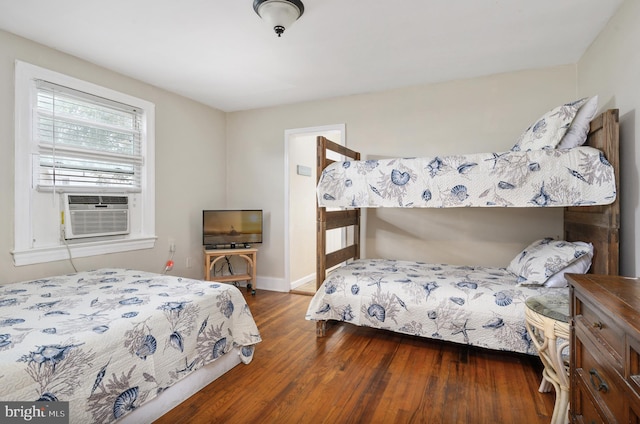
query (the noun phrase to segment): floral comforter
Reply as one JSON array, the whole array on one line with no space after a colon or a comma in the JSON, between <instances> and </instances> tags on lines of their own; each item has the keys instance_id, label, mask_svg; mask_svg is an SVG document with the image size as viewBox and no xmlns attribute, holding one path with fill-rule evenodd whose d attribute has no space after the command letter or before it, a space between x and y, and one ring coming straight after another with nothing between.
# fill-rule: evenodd
<instances>
[{"instance_id":1,"label":"floral comforter","mask_svg":"<svg viewBox=\"0 0 640 424\"><path fill-rule=\"evenodd\" d=\"M242 361L247 364L252 360L255 344L261 341L257 327L241 293L235 286L122 269L103 269L0 286L0 399L4 401L69 401L71 423L101 423L114 421L158 394L193 371L215 360L233 349L239 349Z\"/></svg>"},{"instance_id":2,"label":"floral comforter","mask_svg":"<svg viewBox=\"0 0 640 424\"><path fill-rule=\"evenodd\" d=\"M397 260L359 259L332 271L312 299L306 314L306 320L334 320L347 322L355 325L379 328L401 333L494 349L538 355L525 327L525 300L530 296L554 293L568 295L568 288L557 288L518 286L516 276L503 268L494 268L466 266L438 265Z\"/></svg>"},{"instance_id":3,"label":"floral comforter","mask_svg":"<svg viewBox=\"0 0 640 424\"><path fill-rule=\"evenodd\" d=\"M317 189L318 205L328 207L416 207L437 208L460 207L556 207L610 204L616 199L616 191L614 170L601 151L587 146L570 149L551 149L419 158L334 162L323 170Z\"/></svg>"}]
</instances>

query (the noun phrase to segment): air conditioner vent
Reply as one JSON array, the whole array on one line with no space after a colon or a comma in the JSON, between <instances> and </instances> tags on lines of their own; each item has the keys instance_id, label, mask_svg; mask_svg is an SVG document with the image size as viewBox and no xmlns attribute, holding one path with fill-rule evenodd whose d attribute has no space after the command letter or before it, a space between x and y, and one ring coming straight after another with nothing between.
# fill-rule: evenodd
<instances>
[{"instance_id":1,"label":"air conditioner vent","mask_svg":"<svg viewBox=\"0 0 640 424\"><path fill-rule=\"evenodd\" d=\"M65 239L70 239L129 234L129 207L128 196L84 195L78 195L64 194L64 235Z\"/></svg>"},{"instance_id":2,"label":"air conditioner vent","mask_svg":"<svg viewBox=\"0 0 640 424\"><path fill-rule=\"evenodd\" d=\"M128 197L126 196L101 196L101 203L104 204L128 204Z\"/></svg>"},{"instance_id":3,"label":"air conditioner vent","mask_svg":"<svg viewBox=\"0 0 640 424\"><path fill-rule=\"evenodd\" d=\"M69 204L128 204L128 196L112 196L90 195L68 195Z\"/></svg>"}]
</instances>

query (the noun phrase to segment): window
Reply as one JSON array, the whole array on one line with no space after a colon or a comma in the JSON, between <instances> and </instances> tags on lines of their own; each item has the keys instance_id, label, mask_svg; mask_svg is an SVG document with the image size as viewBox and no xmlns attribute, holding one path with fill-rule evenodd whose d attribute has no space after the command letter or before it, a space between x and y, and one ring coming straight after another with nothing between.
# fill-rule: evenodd
<instances>
[{"instance_id":1,"label":"window","mask_svg":"<svg viewBox=\"0 0 640 424\"><path fill-rule=\"evenodd\" d=\"M142 111L137 108L41 80L36 80L36 100L34 130L34 136L39 156L39 168L37 176L38 190L62 188L68 191L78 189L85 191L109 190L136 192L140 191L141 173L143 161L140 146L141 139Z\"/></svg>"},{"instance_id":2,"label":"window","mask_svg":"<svg viewBox=\"0 0 640 424\"><path fill-rule=\"evenodd\" d=\"M21 265L67 259L70 251L74 258L153 247L155 241L154 134L154 105L146 101L39 67L18 61L16 65L15 214L15 247L13 253L15 265ZM123 194L129 197L130 233L125 235L77 239L71 242L68 249L63 238L64 198L65 193L94 194Z\"/></svg>"}]
</instances>

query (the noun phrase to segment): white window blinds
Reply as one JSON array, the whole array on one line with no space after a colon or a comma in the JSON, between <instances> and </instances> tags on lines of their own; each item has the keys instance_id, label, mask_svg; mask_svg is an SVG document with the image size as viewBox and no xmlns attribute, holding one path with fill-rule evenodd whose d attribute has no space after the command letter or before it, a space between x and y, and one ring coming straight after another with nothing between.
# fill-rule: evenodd
<instances>
[{"instance_id":1,"label":"white window blinds","mask_svg":"<svg viewBox=\"0 0 640 424\"><path fill-rule=\"evenodd\" d=\"M103 191L121 191L136 192L141 190L141 176L143 161L141 150L143 111L124 104L41 80L37 80L33 135L37 144L38 160L34 166L37 188L45 190L60 188L71 191L75 189L89 191L96 189Z\"/></svg>"}]
</instances>

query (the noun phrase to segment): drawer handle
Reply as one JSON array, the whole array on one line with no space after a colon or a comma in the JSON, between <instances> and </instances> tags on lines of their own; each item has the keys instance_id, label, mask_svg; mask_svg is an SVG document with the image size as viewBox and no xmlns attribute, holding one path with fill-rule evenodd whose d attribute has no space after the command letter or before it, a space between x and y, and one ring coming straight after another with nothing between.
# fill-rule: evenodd
<instances>
[{"instance_id":1,"label":"drawer handle","mask_svg":"<svg viewBox=\"0 0 640 424\"><path fill-rule=\"evenodd\" d=\"M606 393L610 390L606 382L604 381L595 368L593 368L589 371L590 375L590 379L592 386L597 389L596 390L600 392ZM598 380L597 384L595 380L596 379Z\"/></svg>"},{"instance_id":2,"label":"drawer handle","mask_svg":"<svg viewBox=\"0 0 640 424\"><path fill-rule=\"evenodd\" d=\"M596 329L602 330L603 326L603 324L601 322L597 321L592 324L593 329L594 328L598 328Z\"/></svg>"}]
</instances>

